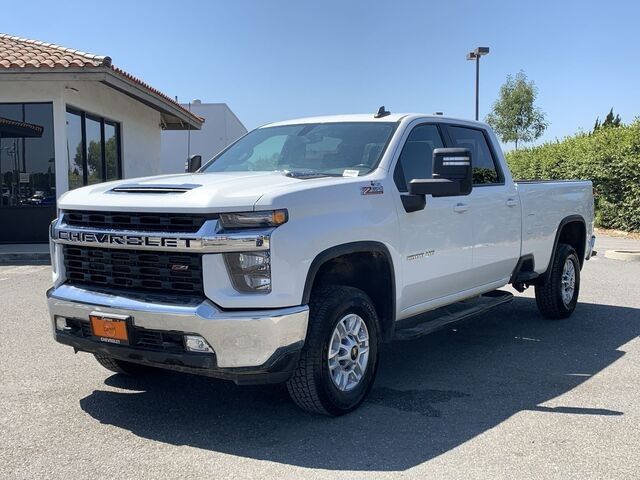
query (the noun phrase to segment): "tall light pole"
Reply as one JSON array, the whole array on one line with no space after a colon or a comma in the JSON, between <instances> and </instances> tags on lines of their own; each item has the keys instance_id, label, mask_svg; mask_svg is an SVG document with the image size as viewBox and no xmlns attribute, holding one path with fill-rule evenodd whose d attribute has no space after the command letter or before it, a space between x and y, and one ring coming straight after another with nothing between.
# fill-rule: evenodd
<instances>
[{"instance_id":1,"label":"tall light pole","mask_svg":"<svg viewBox=\"0 0 640 480\"><path fill-rule=\"evenodd\" d=\"M478 47L473 51L469 52L466 56L467 60L476 60L476 70L475 93L475 120L477 121L479 118L479 79L480 57L489 54L489 47Z\"/></svg>"}]
</instances>

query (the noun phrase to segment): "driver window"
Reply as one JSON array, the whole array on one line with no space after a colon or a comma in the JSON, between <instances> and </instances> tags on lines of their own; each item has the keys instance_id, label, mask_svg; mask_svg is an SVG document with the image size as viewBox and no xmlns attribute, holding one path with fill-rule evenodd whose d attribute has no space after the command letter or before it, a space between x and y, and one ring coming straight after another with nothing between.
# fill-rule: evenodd
<instances>
[{"instance_id":1,"label":"driver window","mask_svg":"<svg viewBox=\"0 0 640 480\"><path fill-rule=\"evenodd\" d=\"M415 127L410 133L406 141L399 158L394 173L394 180L399 191L404 192L408 191L407 187L410 181L414 179L428 179L432 177L432 153L435 148L443 148L444 145L437 126L432 124L426 124Z\"/></svg>"}]
</instances>

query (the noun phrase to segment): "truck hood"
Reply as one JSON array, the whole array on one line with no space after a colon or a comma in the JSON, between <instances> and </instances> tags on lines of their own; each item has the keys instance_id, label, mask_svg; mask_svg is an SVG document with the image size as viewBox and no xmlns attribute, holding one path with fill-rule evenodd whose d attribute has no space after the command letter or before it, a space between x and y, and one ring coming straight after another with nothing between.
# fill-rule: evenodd
<instances>
[{"instance_id":1,"label":"truck hood","mask_svg":"<svg viewBox=\"0 0 640 480\"><path fill-rule=\"evenodd\" d=\"M306 180L288 177L280 172L225 172L167 175L130 179L93 185L70 191L61 196L57 205L62 209L71 209L113 211L143 211L182 212L195 213L200 211L215 212L252 210L260 197L268 193L305 182L312 183L338 180L330 177Z\"/></svg>"}]
</instances>

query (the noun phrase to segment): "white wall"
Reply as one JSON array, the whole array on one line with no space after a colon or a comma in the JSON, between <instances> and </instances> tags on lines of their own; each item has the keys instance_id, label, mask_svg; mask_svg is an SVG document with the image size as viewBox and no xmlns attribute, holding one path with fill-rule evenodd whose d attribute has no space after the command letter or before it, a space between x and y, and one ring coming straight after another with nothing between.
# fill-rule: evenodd
<instances>
[{"instance_id":1,"label":"white wall","mask_svg":"<svg viewBox=\"0 0 640 480\"><path fill-rule=\"evenodd\" d=\"M189 153L202 155L203 163L211 158L220 151L247 132L244 126L225 103L192 103L190 107L191 112L206 119L201 130L188 132L184 131L162 131L161 169L163 173L173 173L184 172L184 165ZM189 108L189 104L182 104L185 108ZM190 136L190 149L189 146L189 134Z\"/></svg>"},{"instance_id":2,"label":"white wall","mask_svg":"<svg viewBox=\"0 0 640 480\"><path fill-rule=\"evenodd\" d=\"M55 154L56 189L58 197L67 190L68 186L67 167L68 169L66 123L66 105L121 123L122 158L123 162L123 174L125 178L160 174L161 131L160 126L160 113L145 105L103 84L93 81L22 81L0 80L0 103L17 102L53 102Z\"/></svg>"}]
</instances>

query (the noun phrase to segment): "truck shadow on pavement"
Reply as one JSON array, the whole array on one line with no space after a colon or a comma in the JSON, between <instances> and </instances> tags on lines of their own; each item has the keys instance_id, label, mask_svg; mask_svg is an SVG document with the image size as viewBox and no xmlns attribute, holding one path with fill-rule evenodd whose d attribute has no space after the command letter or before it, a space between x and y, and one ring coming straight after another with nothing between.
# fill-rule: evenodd
<instances>
[{"instance_id":1,"label":"truck shadow on pavement","mask_svg":"<svg viewBox=\"0 0 640 480\"><path fill-rule=\"evenodd\" d=\"M333 470L398 471L413 467L444 453L496 426L518 412L530 410L547 414L623 415L623 412L572 405L546 406L540 405L573 389L623 356L618 348L640 335L640 309L581 303L570 320L548 321L540 318L533 299L518 297L512 303L457 327L409 342L397 342L384 349L376 384L367 402L356 412L340 418L325 418L304 413L293 406L283 386L238 387L229 382L169 372L141 380L112 375L104 382L112 389L95 391L80 401L82 409L100 422L129 430L138 436L175 445L186 445L228 454L298 466Z\"/></svg>"}]
</instances>

